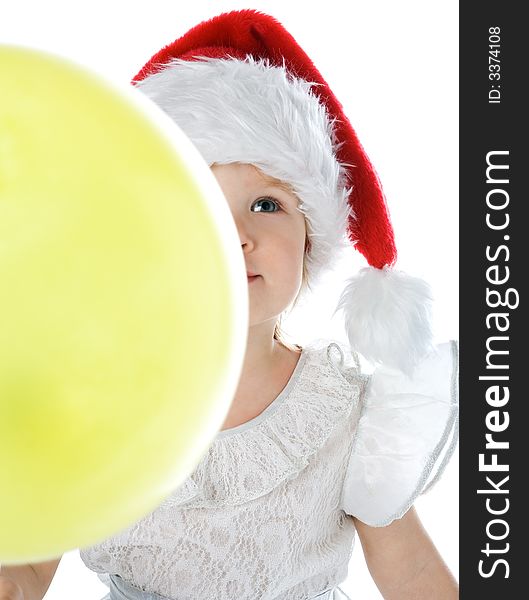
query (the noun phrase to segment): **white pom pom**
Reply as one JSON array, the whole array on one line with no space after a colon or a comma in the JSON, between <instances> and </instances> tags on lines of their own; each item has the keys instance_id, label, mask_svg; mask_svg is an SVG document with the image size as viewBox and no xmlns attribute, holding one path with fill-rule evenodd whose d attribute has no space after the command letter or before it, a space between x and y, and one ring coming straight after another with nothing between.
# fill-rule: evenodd
<instances>
[{"instance_id":1,"label":"white pom pom","mask_svg":"<svg viewBox=\"0 0 529 600\"><path fill-rule=\"evenodd\" d=\"M382 269L368 267L360 270L358 274L350 279L340 298L336 312L343 309L346 332L352 349L359 352L368 360L397 368L410 375L416 363L432 350L431 313L432 298L430 288L425 281L386 267Z\"/></svg>"}]
</instances>

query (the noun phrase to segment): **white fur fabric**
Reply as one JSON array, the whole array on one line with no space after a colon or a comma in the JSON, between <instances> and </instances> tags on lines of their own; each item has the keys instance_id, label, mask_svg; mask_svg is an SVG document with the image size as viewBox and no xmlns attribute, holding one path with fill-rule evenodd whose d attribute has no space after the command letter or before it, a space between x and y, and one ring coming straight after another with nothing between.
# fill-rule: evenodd
<instances>
[{"instance_id":1,"label":"white fur fabric","mask_svg":"<svg viewBox=\"0 0 529 600\"><path fill-rule=\"evenodd\" d=\"M379 269L368 267L360 270L358 274L349 280L342 294L336 312L343 309L346 332L352 349L361 353L365 358L376 363L383 363L411 375L416 364L432 350L431 313L432 296L430 288L425 281L386 267Z\"/></svg>"},{"instance_id":2,"label":"white fur fabric","mask_svg":"<svg viewBox=\"0 0 529 600\"><path fill-rule=\"evenodd\" d=\"M237 162L254 164L268 175L290 183L300 201L299 210L305 214L311 249L307 256L307 271L310 284L314 283L325 268L333 264L341 249L350 245L347 236L348 216L351 211L347 201L350 190L345 187L345 170L335 157L336 145L333 124L319 100L311 91L312 84L289 75L284 67L271 66L267 60L256 60L249 56L245 60L204 58L197 61L174 59L161 71L137 83L137 87L167 113L193 142L209 165Z\"/></svg>"}]
</instances>

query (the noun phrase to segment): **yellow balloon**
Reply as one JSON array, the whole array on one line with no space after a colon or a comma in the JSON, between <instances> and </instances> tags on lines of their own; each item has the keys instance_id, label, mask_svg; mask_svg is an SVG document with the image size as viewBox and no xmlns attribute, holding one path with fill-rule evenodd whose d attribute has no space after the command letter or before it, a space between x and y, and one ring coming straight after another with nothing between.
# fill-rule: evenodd
<instances>
[{"instance_id":1,"label":"yellow balloon","mask_svg":"<svg viewBox=\"0 0 529 600\"><path fill-rule=\"evenodd\" d=\"M0 364L0 563L16 564L49 559L73 548L91 545L127 527L151 511L190 474L223 423L240 377L248 327L247 279L237 231L226 202L206 163L171 120L136 90L114 85L65 59L28 48L0 45Z\"/></svg>"}]
</instances>

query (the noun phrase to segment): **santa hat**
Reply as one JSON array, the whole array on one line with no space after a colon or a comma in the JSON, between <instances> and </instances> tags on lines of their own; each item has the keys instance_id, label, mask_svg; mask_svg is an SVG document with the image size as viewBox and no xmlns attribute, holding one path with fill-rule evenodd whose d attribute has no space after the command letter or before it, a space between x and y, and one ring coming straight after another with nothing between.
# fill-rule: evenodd
<instances>
[{"instance_id":1,"label":"santa hat","mask_svg":"<svg viewBox=\"0 0 529 600\"><path fill-rule=\"evenodd\" d=\"M369 265L348 281L336 310L343 310L346 331L351 347L369 359L408 371L431 347L430 308L431 297L427 283L392 269L396 259L394 235L380 181L340 104L319 72L294 39L276 19L254 10L241 10L223 14L201 23L154 55L134 78L133 83L169 115L192 141L209 164L247 163L255 165L266 174L289 183L301 202L299 208L305 214L310 245L306 258L307 279L314 284L322 272L332 264L343 248L352 245L363 254Z\"/></svg>"}]
</instances>

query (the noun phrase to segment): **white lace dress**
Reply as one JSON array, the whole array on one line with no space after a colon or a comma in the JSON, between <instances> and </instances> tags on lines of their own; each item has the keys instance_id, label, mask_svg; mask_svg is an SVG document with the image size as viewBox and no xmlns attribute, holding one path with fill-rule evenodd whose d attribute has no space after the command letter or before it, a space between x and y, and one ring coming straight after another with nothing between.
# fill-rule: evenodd
<instances>
[{"instance_id":1,"label":"white lace dress","mask_svg":"<svg viewBox=\"0 0 529 600\"><path fill-rule=\"evenodd\" d=\"M457 436L457 352L455 343L442 344L415 371L412 380L399 372L379 367L370 377L361 373L356 357L341 344L317 341L304 349L286 388L265 411L251 421L219 433L189 478L152 512L130 527L94 546L79 549L82 561L108 585L110 573L117 575L137 589L176 600L307 600L335 587L346 578L355 535L352 514L369 525L382 526L403 515L422 491L441 473L452 452Z\"/></svg>"}]
</instances>

